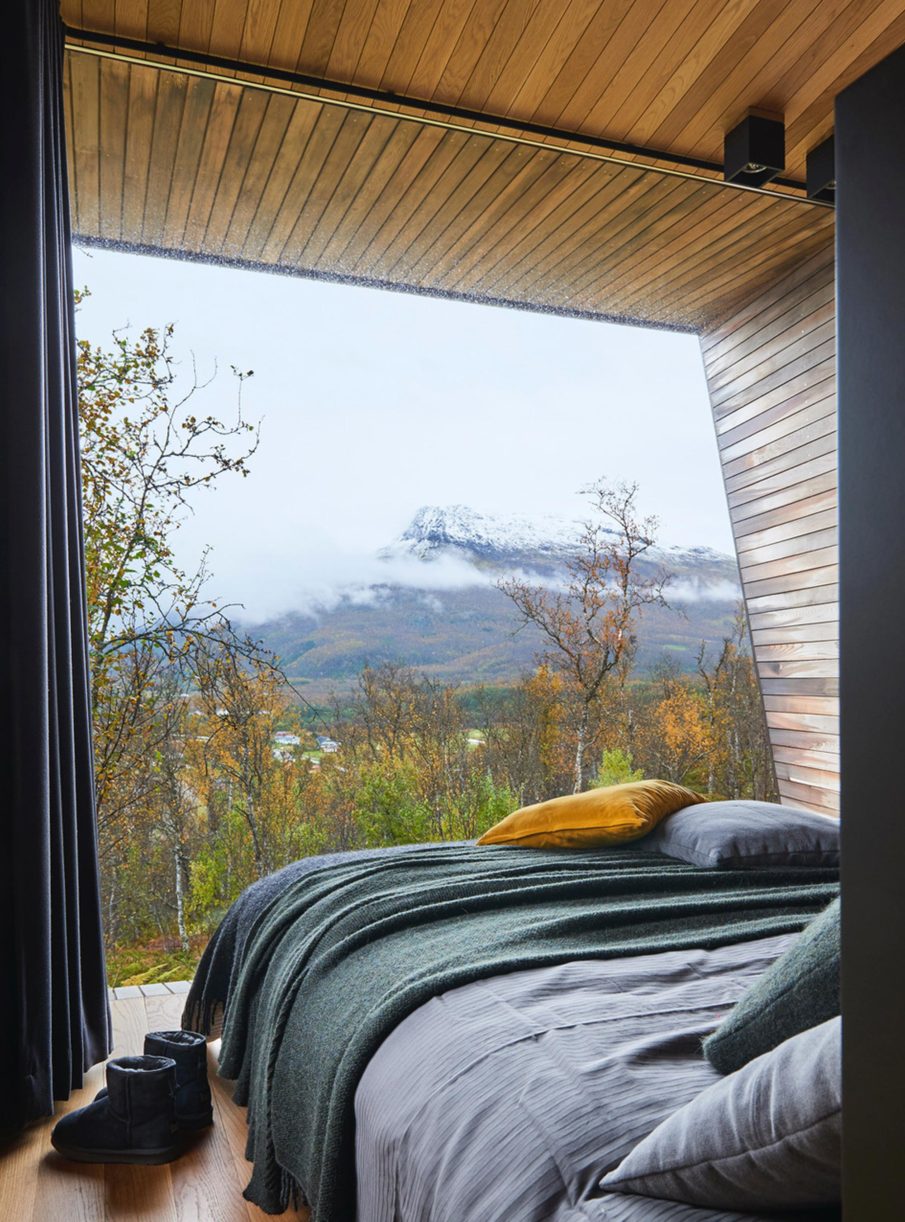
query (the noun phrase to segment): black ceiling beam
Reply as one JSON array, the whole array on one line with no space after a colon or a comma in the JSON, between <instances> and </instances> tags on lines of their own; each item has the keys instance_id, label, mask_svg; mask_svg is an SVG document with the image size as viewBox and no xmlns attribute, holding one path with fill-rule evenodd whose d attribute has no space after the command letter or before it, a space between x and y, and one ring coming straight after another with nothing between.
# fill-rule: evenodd
<instances>
[{"instance_id":1,"label":"black ceiling beam","mask_svg":"<svg viewBox=\"0 0 905 1222\"><path fill-rule=\"evenodd\" d=\"M65 38L148 55L153 55L179 60L202 67L263 77L285 84L337 93L381 105L408 107L449 120L489 124L513 132L568 142L584 143L592 148L662 161L685 168L707 170L719 175L719 184L738 188L739 184L723 182L723 164L584 133L434 101L415 98L389 91L220 56L165 44L65 26ZM771 183L802 192L802 202L814 203L805 196L805 182L777 177ZM638 166L655 171L657 166Z\"/></svg>"}]
</instances>

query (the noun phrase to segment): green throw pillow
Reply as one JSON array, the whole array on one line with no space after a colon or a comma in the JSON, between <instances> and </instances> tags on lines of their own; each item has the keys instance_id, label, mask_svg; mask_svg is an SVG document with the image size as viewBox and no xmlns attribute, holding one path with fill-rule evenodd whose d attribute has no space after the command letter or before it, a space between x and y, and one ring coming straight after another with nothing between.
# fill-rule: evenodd
<instances>
[{"instance_id":1,"label":"green throw pillow","mask_svg":"<svg viewBox=\"0 0 905 1222\"><path fill-rule=\"evenodd\" d=\"M785 1040L840 1014L840 902L837 898L808 925L794 944L765 972L739 1001L721 1025L703 1044L705 1057L722 1075L735 1072L754 1058L772 1050Z\"/></svg>"}]
</instances>

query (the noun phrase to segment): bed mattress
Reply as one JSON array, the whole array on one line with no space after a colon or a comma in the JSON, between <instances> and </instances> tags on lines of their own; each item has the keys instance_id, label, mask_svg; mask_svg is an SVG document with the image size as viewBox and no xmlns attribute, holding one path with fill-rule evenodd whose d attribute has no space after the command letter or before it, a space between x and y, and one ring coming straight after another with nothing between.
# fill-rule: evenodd
<instances>
[{"instance_id":1,"label":"bed mattress","mask_svg":"<svg viewBox=\"0 0 905 1222\"><path fill-rule=\"evenodd\" d=\"M600 1193L597 1181L664 1118L717 1079L717 1073L701 1055L700 1044L750 983L795 939L783 934L705 951L673 951L612 960L579 961L496 976L453 989L422 1005L397 1026L373 1056L359 1084L355 1100L358 1222L730 1222L755 1215L709 1210L646 1198Z\"/></svg>"}]
</instances>

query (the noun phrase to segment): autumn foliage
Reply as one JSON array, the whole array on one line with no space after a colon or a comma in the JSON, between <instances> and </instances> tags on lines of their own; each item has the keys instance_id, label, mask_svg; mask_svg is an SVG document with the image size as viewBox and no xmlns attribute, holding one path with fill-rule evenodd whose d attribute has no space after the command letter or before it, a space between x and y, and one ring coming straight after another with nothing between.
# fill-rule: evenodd
<instances>
[{"instance_id":1,"label":"autumn foliage","mask_svg":"<svg viewBox=\"0 0 905 1222\"><path fill-rule=\"evenodd\" d=\"M170 351L172 331L149 328L136 338L117 334L110 350L79 344L82 464L99 841L106 929L114 981L185 977L206 937L238 894L253 881L305 855L363 847L473 838L519 806L578 788L658 775L722 796L773 797L773 777L760 699L743 619L712 657L702 648L693 675L663 665L650 675L634 673L635 640L645 606L666 601L666 575L638 565L653 544L655 524L636 510L637 488L600 482L588 491L589 515L580 547L558 589L513 579L502 587L524 618L540 627L547 645L532 671L507 690L458 689L392 660L366 667L333 708L311 708L288 683L275 657L233 627L230 614L209 597L206 555L188 573L176 562L175 537L193 498L223 479L242 478L258 443L257 429L242 418L240 373L226 418L194 410L207 384L177 368Z\"/></svg>"}]
</instances>

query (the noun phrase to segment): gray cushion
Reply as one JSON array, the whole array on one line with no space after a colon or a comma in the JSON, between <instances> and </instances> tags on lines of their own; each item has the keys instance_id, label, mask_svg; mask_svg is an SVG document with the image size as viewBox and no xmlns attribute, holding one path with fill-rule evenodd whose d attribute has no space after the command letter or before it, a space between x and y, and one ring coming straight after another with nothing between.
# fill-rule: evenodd
<instances>
[{"instance_id":1,"label":"gray cushion","mask_svg":"<svg viewBox=\"0 0 905 1222\"><path fill-rule=\"evenodd\" d=\"M742 997L719 1028L704 1043L704 1054L720 1073L730 1073L792 1036L840 1013L840 902L837 898L809 925L789 950L779 957Z\"/></svg>"},{"instance_id":2,"label":"gray cushion","mask_svg":"<svg viewBox=\"0 0 905 1222\"><path fill-rule=\"evenodd\" d=\"M600 1182L603 1190L662 1198L718 1209L758 1212L832 1206L840 1200L841 1115L841 1021L838 1017L795 1036L704 1091L665 1120Z\"/></svg>"},{"instance_id":3,"label":"gray cushion","mask_svg":"<svg viewBox=\"0 0 905 1222\"><path fill-rule=\"evenodd\" d=\"M681 809L664 820L643 842L643 848L665 853L701 867L741 869L782 866L808 866L839 867L839 829L836 820L801 809L760 801L736 800L711 802Z\"/></svg>"}]
</instances>

